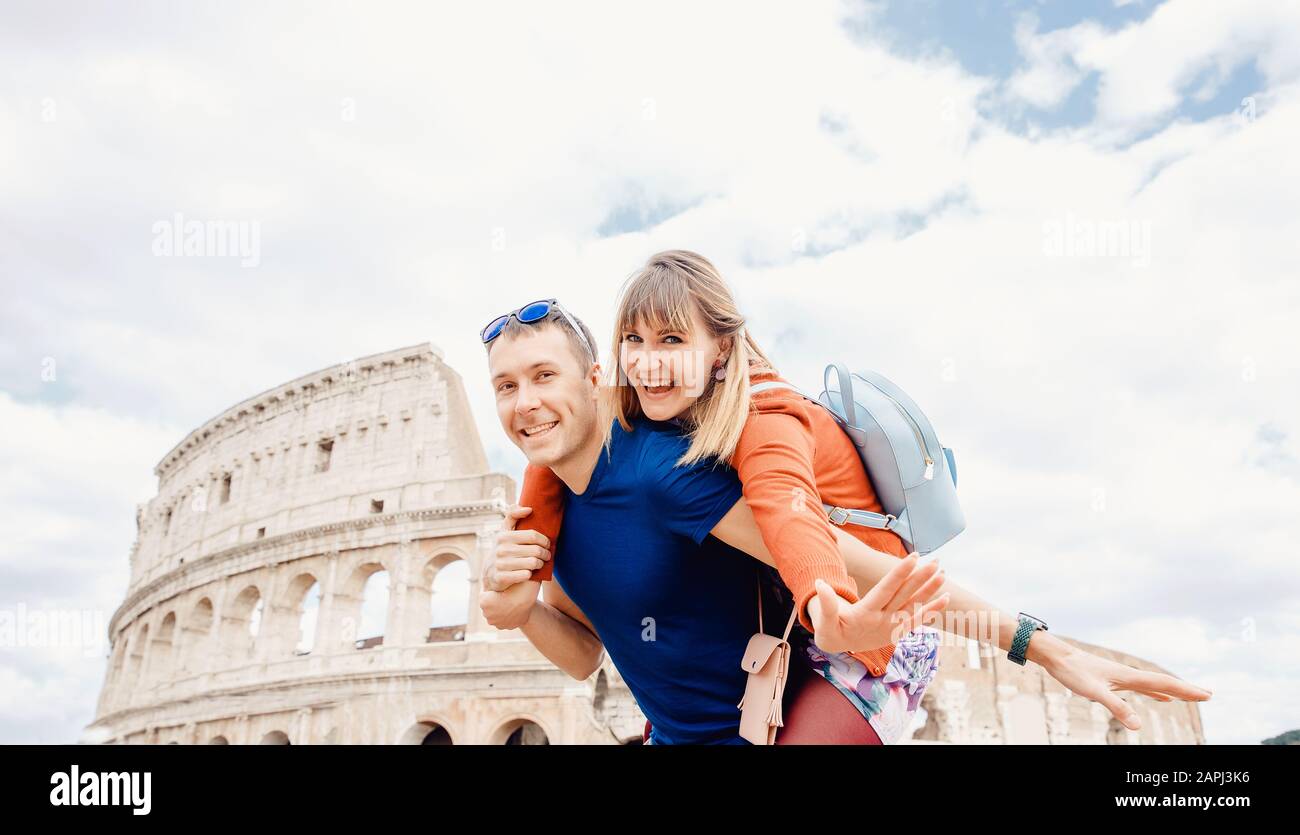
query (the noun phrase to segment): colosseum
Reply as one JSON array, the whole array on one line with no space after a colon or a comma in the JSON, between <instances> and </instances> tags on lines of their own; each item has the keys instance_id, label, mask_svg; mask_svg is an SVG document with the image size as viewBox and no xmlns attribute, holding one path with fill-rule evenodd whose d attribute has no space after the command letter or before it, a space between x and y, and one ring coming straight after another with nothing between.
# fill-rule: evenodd
<instances>
[{"instance_id":1,"label":"colosseum","mask_svg":"<svg viewBox=\"0 0 1300 835\"><path fill-rule=\"evenodd\" d=\"M85 742L243 744L399 743L404 744L639 744L645 720L609 659L588 681L576 682L553 666L516 631L500 632L485 623L478 608L479 576L516 487L508 475L491 473L460 378L429 343L354 360L303 376L237 404L191 432L157 464L158 493L139 508L126 597L109 621L110 655L94 721L82 734ZM953 637L942 646L939 671L923 701L908 743L1076 744L1203 743L1198 706L1123 694L1142 716L1142 731L1127 731L1101 706L1072 694L1033 665L1020 668L991 647ZM1072 642L1138 668L1165 671L1123 653Z\"/></svg>"}]
</instances>

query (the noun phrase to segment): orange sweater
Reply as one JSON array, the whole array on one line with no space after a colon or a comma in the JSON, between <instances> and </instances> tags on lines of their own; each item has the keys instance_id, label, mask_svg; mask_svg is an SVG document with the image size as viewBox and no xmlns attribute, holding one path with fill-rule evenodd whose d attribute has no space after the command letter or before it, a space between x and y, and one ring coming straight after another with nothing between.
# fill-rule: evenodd
<instances>
[{"instance_id":1,"label":"orange sweater","mask_svg":"<svg viewBox=\"0 0 1300 835\"><path fill-rule=\"evenodd\" d=\"M744 495L779 572L798 604L801 624L813 630L805 608L816 592L814 581L820 577L850 603L858 600L857 584L846 572L832 529L820 503L883 512L851 441L826 410L785 388L756 393L751 400L753 408L731 462L742 482ZM563 483L549 469L528 466L519 503L532 508L532 514L519 522L518 527L538 530L555 543L563 514ZM900 537L890 532L846 524L843 529L877 551L905 557L908 552ZM875 675L882 675L894 650L893 643L876 649L851 653ZM773 371L753 372L750 383L781 379ZM553 560L533 573L533 579L550 580Z\"/></svg>"}]
</instances>

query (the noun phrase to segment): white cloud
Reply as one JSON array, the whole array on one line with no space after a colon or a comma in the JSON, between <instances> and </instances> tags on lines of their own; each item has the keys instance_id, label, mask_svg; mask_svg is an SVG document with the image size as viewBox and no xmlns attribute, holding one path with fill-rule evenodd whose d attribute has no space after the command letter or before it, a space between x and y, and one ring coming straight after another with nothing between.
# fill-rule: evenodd
<instances>
[{"instance_id":1,"label":"white cloud","mask_svg":"<svg viewBox=\"0 0 1300 835\"><path fill-rule=\"evenodd\" d=\"M1187 95L1199 100L1210 99L1235 68L1252 60L1269 87L1288 83L1300 76L1300 56L1294 46L1300 37L1300 7L1285 0L1254 0L1234 4L1230 11L1212 0L1167 0L1144 20L1110 32L1090 21L1040 34L1035 18L1025 17L1017 28L1015 40L1028 65L1016 72L1006 87L1010 96L1042 109L1056 107L1091 73L1099 74L1095 121L1086 128L1089 134L1109 142L1124 142L1170 117Z\"/></svg>"}]
</instances>

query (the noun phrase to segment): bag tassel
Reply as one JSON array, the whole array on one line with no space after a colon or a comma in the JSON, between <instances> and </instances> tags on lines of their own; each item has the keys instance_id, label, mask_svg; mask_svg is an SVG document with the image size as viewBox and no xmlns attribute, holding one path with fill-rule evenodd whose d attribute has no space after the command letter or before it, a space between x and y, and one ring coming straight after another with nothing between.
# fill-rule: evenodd
<instances>
[{"instance_id":1,"label":"bag tassel","mask_svg":"<svg viewBox=\"0 0 1300 835\"><path fill-rule=\"evenodd\" d=\"M783 727L782 707L780 698L774 700L767 720L768 726Z\"/></svg>"}]
</instances>

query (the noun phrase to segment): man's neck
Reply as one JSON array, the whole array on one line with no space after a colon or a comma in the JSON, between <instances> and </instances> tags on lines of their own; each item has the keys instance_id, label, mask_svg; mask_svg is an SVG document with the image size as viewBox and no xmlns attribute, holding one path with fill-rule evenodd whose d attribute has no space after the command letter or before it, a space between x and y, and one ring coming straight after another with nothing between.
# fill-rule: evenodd
<instances>
[{"instance_id":1,"label":"man's neck","mask_svg":"<svg viewBox=\"0 0 1300 835\"><path fill-rule=\"evenodd\" d=\"M585 444L550 469L557 475L575 495L584 493L588 486L600 453L603 447L603 440L599 434L593 434Z\"/></svg>"}]
</instances>

